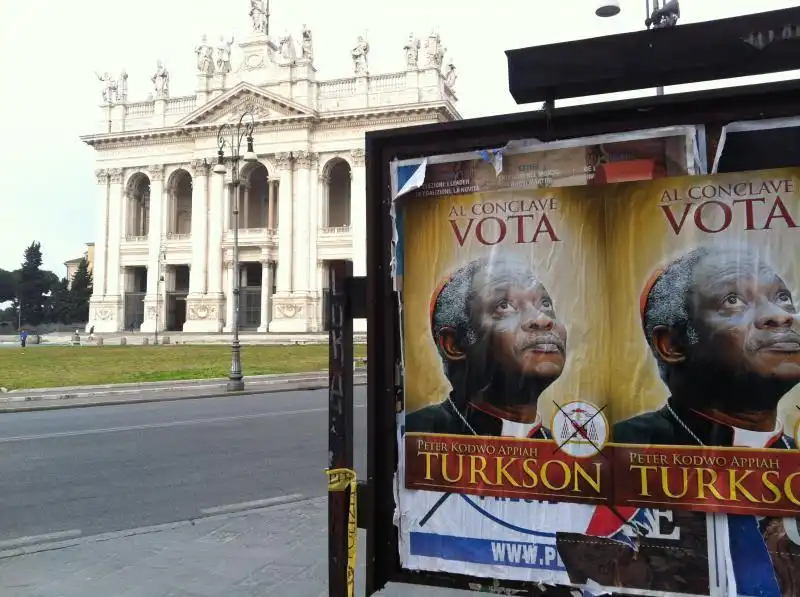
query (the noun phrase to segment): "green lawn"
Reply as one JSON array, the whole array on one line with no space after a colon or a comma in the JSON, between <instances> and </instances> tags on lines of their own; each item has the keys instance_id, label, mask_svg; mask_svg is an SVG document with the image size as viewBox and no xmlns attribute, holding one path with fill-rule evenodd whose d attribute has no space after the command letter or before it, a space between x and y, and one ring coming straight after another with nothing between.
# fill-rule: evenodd
<instances>
[{"instance_id":1,"label":"green lawn","mask_svg":"<svg viewBox=\"0 0 800 597\"><path fill-rule=\"evenodd\" d=\"M25 349L4 348L0 350L0 385L10 389L23 389L135 382L216 378L226 377L230 367L230 347L222 345L168 345L160 346L49 347L36 346ZM307 372L328 369L328 345L271 346L246 346L242 348L242 367L245 375ZM365 357L366 347L361 345L355 347L356 357Z\"/></svg>"}]
</instances>

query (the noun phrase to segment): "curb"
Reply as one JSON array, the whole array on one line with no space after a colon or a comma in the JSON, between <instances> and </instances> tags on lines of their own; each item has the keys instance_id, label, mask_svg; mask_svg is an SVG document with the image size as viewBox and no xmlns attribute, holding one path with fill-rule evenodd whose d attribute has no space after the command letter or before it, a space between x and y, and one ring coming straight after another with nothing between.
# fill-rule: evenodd
<instances>
[{"instance_id":1,"label":"curb","mask_svg":"<svg viewBox=\"0 0 800 597\"><path fill-rule=\"evenodd\" d=\"M287 382L286 387L270 387L278 384L269 384L264 388L234 392L228 392L224 390L212 391L208 393L179 396L136 398L125 400L100 400L71 404L65 401L76 399L72 397L64 397L33 399L25 401L29 403L33 402L38 403L24 406L5 406L0 403L0 415L26 412L83 408L88 408L98 406L122 406L126 405L162 402L171 402L200 399L244 396L297 391L309 391L323 389L328 387L328 378L320 378L317 382L310 381L296 385L287 385L292 382ZM355 375L354 380L354 386L366 386L366 375ZM58 404L46 404L46 402L58 402L64 401Z\"/></svg>"},{"instance_id":2,"label":"curb","mask_svg":"<svg viewBox=\"0 0 800 597\"><path fill-rule=\"evenodd\" d=\"M129 393L139 393L157 391L190 391L195 388L200 390L204 386L210 389L225 384L229 378L208 378L206 379L172 380L167 381L109 384L86 386L67 386L63 387L5 391L0 398L0 404L7 403L75 398L87 398L100 395L117 395ZM315 381L319 379L328 379L328 370L320 370L286 374L273 374L246 376L250 383L267 385L274 384L310 381ZM366 374L366 367L354 367L354 376Z\"/></svg>"}]
</instances>

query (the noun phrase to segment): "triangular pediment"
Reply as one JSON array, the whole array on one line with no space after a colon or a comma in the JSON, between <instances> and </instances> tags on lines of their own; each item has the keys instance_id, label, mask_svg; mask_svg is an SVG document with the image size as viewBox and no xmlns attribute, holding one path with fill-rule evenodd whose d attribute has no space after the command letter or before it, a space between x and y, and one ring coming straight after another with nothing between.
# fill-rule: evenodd
<instances>
[{"instance_id":1,"label":"triangular pediment","mask_svg":"<svg viewBox=\"0 0 800 597\"><path fill-rule=\"evenodd\" d=\"M274 93L244 82L237 85L189 114L178 122L178 126L199 125L219 125L237 121L245 111L252 113L256 121L286 118L294 118L308 116L314 116L314 112L307 107Z\"/></svg>"}]
</instances>

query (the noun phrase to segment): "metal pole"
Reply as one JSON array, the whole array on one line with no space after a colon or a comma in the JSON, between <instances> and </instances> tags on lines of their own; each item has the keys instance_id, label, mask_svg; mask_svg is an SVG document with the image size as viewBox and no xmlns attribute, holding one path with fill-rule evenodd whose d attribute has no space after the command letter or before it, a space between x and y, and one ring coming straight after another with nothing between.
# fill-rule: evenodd
<instances>
[{"instance_id":1,"label":"metal pole","mask_svg":"<svg viewBox=\"0 0 800 597\"><path fill-rule=\"evenodd\" d=\"M238 235L239 227L239 147L234 147L232 156L234 203L234 218L233 273L234 277L233 294L234 305L233 312L231 354L232 359L231 368L227 385L227 391L240 391L244 390L244 384L241 366L241 351L239 339L240 279L239 254L239 239Z\"/></svg>"},{"instance_id":2,"label":"metal pole","mask_svg":"<svg viewBox=\"0 0 800 597\"><path fill-rule=\"evenodd\" d=\"M330 302L329 341L329 468L334 469L340 468L351 469L353 464L353 321L350 302L347 295L346 280L352 276L352 261L339 261L332 264L329 275ZM329 492L328 507L329 540L328 544L329 568L328 573L329 583L328 596L333 597L343 597L347 595L348 579L348 539L349 491Z\"/></svg>"},{"instance_id":3,"label":"metal pole","mask_svg":"<svg viewBox=\"0 0 800 597\"><path fill-rule=\"evenodd\" d=\"M225 123L219 127L217 135L218 153L218 160L214 170L218 174L226 174L226 169L224 163L224 149L227 144L231 151L231 165L232 183L234 194L233 212L234 216L233 229L234 234L233 253L233 311L231 351L231 365L226 390L233 392L244 390L244 384L241 363L241 350L239 338L240 287L239 246L239 191L240 179L239 164L241 159L250 162L257 160L253 148L253 134L255 123L252 113L244 112L235 128ZM242 142L246 137L247 143L247 150L243 157L241 154ZM230 142L224 137L228 131L231 135Z\"/></svg>"}]
</instances>

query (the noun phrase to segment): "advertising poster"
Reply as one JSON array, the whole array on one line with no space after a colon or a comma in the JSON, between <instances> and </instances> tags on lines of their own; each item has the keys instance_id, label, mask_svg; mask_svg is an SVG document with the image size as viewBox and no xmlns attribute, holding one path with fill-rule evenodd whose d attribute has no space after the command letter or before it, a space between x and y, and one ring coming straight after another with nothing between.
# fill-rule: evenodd
<instances>
[{"instance_id":1,"label":"advertising poster","mask_svg":"<svg viewBox=\"0 0 800 597\"><path fill-rule=\"evenodd\" d=\"M438 164L429 165L424 184L396 200L396 271L401 299L405 407L400 419L397 519L402 567L492 578L577 586L594 594L800 596L800 453L800 321L796 312L800 281L800 169L675 177L669 167L638 170L638 180L586 177L584 182L496 188L470 178L490 163L492 156L451 178L463 182L446 192L434 192ZM514 156L505 156L499 172L509 172Z\"/></svg>"}]
</instances>

